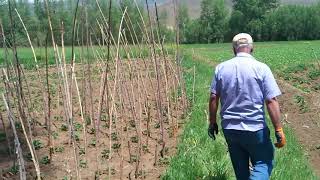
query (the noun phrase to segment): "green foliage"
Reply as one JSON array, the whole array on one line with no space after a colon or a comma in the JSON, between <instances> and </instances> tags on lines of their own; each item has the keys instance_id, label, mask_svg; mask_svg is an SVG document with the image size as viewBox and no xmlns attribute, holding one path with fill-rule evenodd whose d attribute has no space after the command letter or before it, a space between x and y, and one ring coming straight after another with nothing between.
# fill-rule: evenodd
<instances>
[{"instance_id":1,"label":"green foliage","mask_svg":"<svg viewBox=\"0 0 320 180\"><path fill-rule=\"evenodd\" d=\"M227 30L228 12L225 6L225 1L223 0L202 0L201 5L200 26L202 30L201 35L201 42L211 43L214 42L223 42L224 38L224 35Z\"/></svg>"},{"instance_id":2,"label":"green foliage","mask_svg":"<svg viewBox=\"0 0 320 180\"><path fill-rule=\"evenodd\" d=\"M114 132L111 134L111 137L113 141L117 141L118 139L118 133Z\"/></svg>"},{"instance_id":3,"label":"green foliage","mask_svg":"<svg viewBox=\"0 0 320 180\"><path fill-rule=\"evenodd\" d=\"M313 69L309 72L308 73L308 77L313 80L314 80L320 77L320 70L318 69Z\"/></svg>"},{"instance_id":4,"label":"green foliage","mask_svg":"<svg viewBox=\"0 0 320 180\"><path fill-rule=\"evenodd\" d=\"M87 162L86 160L82 159L81 158L79 165L81 168L87 168L88 167Z\"/></svg>"},{"instance_id":5,"label":"green foliage","mask_svg":"<svg viewBox=\"0 0 320 180\"><path fill-rule=\"evenodd\" d=\"M158 122L154 124L154 128L156 129L160 128L160 123Z\"/></svg>"},{"instance_id":6,"label":"green foliage","mask_svg":"<svg viewBox=\"0 0 320 180\"><path fill-rule=\"evenodd\" d=\"M265 32L264 39L267 40L299 40L306 39L304 40L319 39L320 37L320 12L319 10L320 6L320 2L318 5L310 6L304 6L292 5L282 6L274 10L270 13L265 16L264 28Z\"/></svg>"},{"instance_id":7,"label":"green foliage","mask_svg":"<svg viewBox=\"0 0 320 180\"><path fill-rule=\"evenodd\" d=\"M313 90L318 91L320 90L320 84L315 84L317 85L313 85L312 88Z\"/></svg>"},{"instance_id":8,"label":"green foliage","mask_svg":"<svg viewBox=\"0 0 320 180\"><path fill-rule=\"evenodd\" d=\"M301 64L294 64L287 67L284 71L286 73L294 73L303 72L307 69L307 65L303 63L299 63Z\"/></svg>"},{"instance_id":9,"label":"green foliage","mask_svg":"<svg viewBox=\"0 0 320 180\"><path fill-rule=\"evenodd\" d=\"M50 160L48 156L45 156L41 158L40 163L45 165L50 163Z\"/></svg>"},{"instance_id":10,"label":"green foliage","mask_svg":"<svg viewBox=\"0 0 320 180\"><path fill-rule=\"evenodd\" d=\"M82 128L82 124L76 122L75 124L74 122L74 130L76 131L80 131Z\"/></svg>"},{"instance_id":11,"label":"green foliage","mask_svg":"<svg viewBox=\"0 0 320 180\"><path fill-rule=\"evenodd\" d=\"M95 128L90 128L89 130L89 134L95 134Z\"/></svg>"},{"instance_id":12,"label":"green foliage","mask_svg":"<svg viewBox=\"0 0 320 180\"><path fill-rule=\"evenodd\" d=\"M252 0L248 1L244 0L233 0L233 8L234 10L231 16L230 25L231 31L231 35L233 35L242 32L247 32L252 35L255 40L262 40L263 27L264 23L264 17L270 10L275 9L278 5L278 1L280 0L267 0L269 1L261 0Z\"/></svg>"},{"instance_id":13,"label":"green foliage","mask_svg":"<svg viewBox=\"0 0 320 180\"><path fill-rule=\"evenodd\" d=\"M52 132L52 136L54 140L55 138L55 141L58 137L60 135L56 132Z\"/></svg>"},{"instance_id":14,"label":"green foliage","mask_svg":"<svg viewBox=\"0 0 320 180\"><path fill-rule=\"evenodd\" d=\"M308 107L304 97L299 95L295 95L294 97L295 101L298 105L300 109L300 112L304 113L308 111Z\"/></svg>"},{"instance_id":15,"label":"green foliage","mask_svg":"<svg viewBox=\"0 0 320 180\"><path fill-rule=\"evenodd\" d=\"M83 148L79 148L79 154L80 156L85 154L85 148L81 147Z\"/></svg>"},{"instance_id":16,"label":"green foliage","mask_svg":"<svg viewBox=\"0 0 320 180\"><path fill-rule=\"evenodd\" d=\"M114 143L112 146L112 147L114 150L118 150L121 146L121 144L119 143Z\"/></svg>"},{"instance_id":17,"label":"green foliage","mask_svg":"<svg viewBox=\"0 0 320 180\"><path fill-rule=\"evenodd\" d=\"M68 126L66 124L62 124L60 128L61 131L67 131L68 130Z\"/></svg>"},{"instance_id":18,"label":"green foliage","mask_svg":"<svg viewBox=\"0 0 320 180\"><path fill-rule=\"evenodd\" d=\"M91 140L89 144L90 146L95 147L96 145L96 139L94 138L92 139Z\"/></svg>"},{"instance_id":19,"label":"green foliage","mask_svg":"<svg viewBox=\"0 0 320 180\"><path fill-rule=\"evenodd\" d=\"M20 122L15 122L15 128L18 130L22 131L22 126Z\"/></svg>"},{"instance_id":20,"label":"green foliage","mask_svg":"<svg viewBox=\"0 0 320 180\"><path fill-rule=\"evenodd\" d=\"M12 166L9 170L9 172L13 174L17 174L19 172L19 168L16 164L15 166Z\"/></svg>"},{"instance_id":21,"label":"green foliage","mask_svg":"<svg viewBox=\"0 0 320 180\"><path fill-rule=\"evenodd\" d=\"M110 151L108 149L104 149L101 153L102 158L104 159L108 159L110 154Z\"/></svg>"},{"instance_id":22,"label":"green foliage","mask_svg":"<svg viewBox=\"0 0 320 180\"><path fill-rule=\"evenodd\" d=\"M2 142L6 140L6 134L4 132L0 132L0 142Z\"/></svg>"},{"instance_id":23,"label":"green foliage","mask_svg":"<svg viewBox=\"0 0 320 180\"><path fill-rule=\"evenodd\" d=\"M74 132L74 136L73 134L75 141L80 141L80 134L78 132Z\"/></svg>"},{"instance_id":24,"label":"green foliage","mask_svg":"<svg viewBox=\"0 0 320 180\"><path fill-rule=\"evenodd\" d=\"M199 19L189 20L185 30L183 30L186 40L181 42L188 43L208 43L226 41L230 41L235 34L242 32L246 32L252 35L255 41L278 40L312 40L320 38L320 3L308 6L296 5L285 5L279 6L279 0L249 0L233 0L233 7L230 18L223 2L215 0L202 0L201 7L201 14Z\"/></svg>"},{"instance_id":25,"label":"green foliage","mask_svg":"<svg viewBox=\"0 0 320 180\"><path fill-rule=\"evenodd\" d=\"M39 149L43 148L43 143L39 140L33 140L33 145L35 149L35 150L39 150Z\"/></svg>"},{"instance_id":26,"label":"green foliage","mask_svg":"<svg viewBox=\"0 0 320 180\"><path fill-rule=\"evenodd\" d=\"M49 31L48 24L48 18L45 3L41 0L30 1L24 0L20 0L10 4L12 4L12 9L17 8L28 30L32 42L34 46L44 46ZM123 11L127 6L127 13L128 15L123 23L124 36L131 44L137 40L141 41L144 32L141 17L133 0L123 0L121 1L113 0L111 11L112 16L111 21L111 31L114 37L118 37L119 26ZM95 34L94 38L92 38L92 44L99 44L107 43L101 33L101 30L98 23L102 24L108 20L109 10L109 1L104 0L99 2L101 9L101 13L95 1L88 1L80 1L78 9L78 15L79 33L85 34L86 29L84 28L88 25L91 34ZM61 44L61 32L64 31L64 41L65 45L72 45L72 34L74 13L76 8L76 1L70 0L60 0L58 1L48 1L50 12L54 38L57 44ZM19 46L29 46L29 43L23 27L14 10L12 12L15 23L14 29L16 36L16 44ZM1 2L0 13L1 21L4 26L4 32L8 40L9 44L13 41L10 35L10 21L7 2ZM137 1L139 7L141 11L143 20L146 20L146 13L144 10L144 5L142 1ZM48 43L52 44L51 38L48 38ZM169 30L166 27L162 32ZM4 46L3 45L1 40L0 47ZM87 43L85 40L83 43Z\"/></svg>"},{"instance_id":27,"label":"green foliage","mask_svg":"<svg viewBox=\"0 0 320 180\"><path fill-rule=\"evenodd\" d=\"M190 20L186 17L185 23L188 24L180 27L186 29L183 32L183 38L183 42L188 43L204 43L223 42L225 35L228 30L229 13L225 6L225 0L201 0L201 8L200 19ZM187 14L183 15L187 16Z\"/></svg>"},{"instance_id":28,"label":"green foliage","mask_svg":"<svg viewBox=\"0 0 320 180\"><path fill-rule=\"evenodd\" d=\"M193 73L192 68L196 66L195 103L190 109L191 113L182 133L178 147L177 154L171 158L169 166L161 179L235 179L230 159L227 151L227 147L223 135L218 135L216 140L212 141L207 134L207 122L206 114L204 110L207 109L207 103L209 94L208 89L213 74L214 66L222 61L232 58L231 48L230 44L200 45L192 45L184 46L184 58L183 65L185 70L185 78L187 93L192 93ZM307 159L302 148L291 129L285 125L285 131L288 144L284 148L276 150L275 164L271 178L272 180L281 179L309 179L313 180L317 179L308 163ZM296 43L279 42L281 43L257 43L254 56L266 63L276 72L281 72L289 65L295 65L303 62L313 63L313 57L308 44L304 42ZM315 47L320 47L320 42L312 42L311 45ZM192 48L199 56L192 56ZM303 98L299 97L299 103L303 104ZM273 141L275 140L274 133L271 134ZM298 49L300 53L295 53ZM270 120L268 121L270 127Z\"/></svg>"},{"instance_id":29,"label":"green foliage","mask_svg":"<svg viewBox=\"0 0 320 180\"><path fill-rule=\"evenodd\" d=\"M131 155L130 158L130 163L137 162L138 158L138 156L136 155Z\"/></svg>"},{"instance_id":30,"label":"green foliage","mask_svg":"<svg viewBox=\"0 0 320 180\"><path fill-rule=\"evenodd\" d=\"M59 146L54 148L54 152L58 152L61 153L65 151L63 150L65 150L63 146Z\"/></svg>"},{"instance_id":31,"label":"green foliage","mask_svg":"<svg viewBox=\"0 0 320 180\"><path fill-rule=\"evenodd\" d=\"M185 34L187 42L183 42L185 43L189 43L191 44L193 43L197 43L201 42L202 36L201 31L200 24L198 19L194 20L190 20L188 25L187 26L187 31L186 29Z\"/></svg>"},{"instance_id":32,"label":"green foliage","mask_svg":"<svg viewBox=\"0 0 320 180\"><path fill-rule=\"evenodd\" d=\"M139 139L138 136L134 136L130 138L132 143L138 143Z\"/></svg>"},{"instance_id":33,"label":"green foliage","mask_svg":"<svg viewBox=\"0 0 320 180\"><path fill-rule=\"evenodd\" d=\"M182 2L179 7L178 12L178 22L179 30L180 42L185 43L183 42L188 42L188 36L186 36L189 30L188 27L187 27L190 22L189 14L188 13L188 9L186 4Z\"/></svg>"}]
</instances>

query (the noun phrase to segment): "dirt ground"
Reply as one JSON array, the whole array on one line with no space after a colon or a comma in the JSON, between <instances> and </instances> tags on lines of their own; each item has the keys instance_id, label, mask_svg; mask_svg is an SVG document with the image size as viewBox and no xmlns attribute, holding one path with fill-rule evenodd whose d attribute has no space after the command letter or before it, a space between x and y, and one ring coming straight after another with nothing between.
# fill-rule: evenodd
<instances>
[{"instance_id":1,"label":"dirt ground","mask_svg":"<svg viewBox=\"0 0 320 180\"><path fill-rule=\"evenodd\" d=\"M302 145L304 149L310 163L313 169L319 177L320 175L320 96L319 92L306 93L284 81L280 79L278 82L283 94L279 99L282 113L283 115L283 123L285 123L293 129L298 140ZM303 97L302 101L299 97Z\"/></svg>"},{"instance_id":2,"label":"dirt ground","mask_svg":"<svg viewBox=\"0 0 320 180\"><path fill-rule=\"evenodd\" d=\"M52 159L49 163L48 132L44 124L42 94L41 88L37 80L38 76L33 72L26 72L27 79L30 83L31 99L33 106L32 112L37 121L33 131L33 140L41 143L36 151L43 179L76 179L76 167L75 162L77 162L81 179L103 179L107 178L114 179L156 179L160 177L169 161L169 158L176 152L177 137L181 124L183 124L184 100L183 96L179 90L176 68L173 63L167 66L167 81L164 77L165 68L162 63L159 67L160 75L161 116L163 127L162 132L161 123L158 117L157 92L157 79L152 61L146 64L140 60L127 62L118 63L118 76L115 72L115 67L111 67L111 73L109 77L109 95L105 95L110 107L114 109L112 117L108 117L107 104L103 104L101 122L97 121L97 116L102 73L101 65L97 64L91 65L92 71L91 77L92 99L90 97L88 79L88 74L83 74L82 66L78 65L76 74L80 91L82 97L83 117L81 113L76 88L74 87L72 100L74 117L73 122L74 146L70 137L69 125L65 115L63 90L59 85L55 67L50 68L51 108L53 150ZM12 170L13 164L12 158L9 158L7 151L8 146L6 141L2 139L0 151L0 166L2 177L6 179L19 179ZM28 180L36 177L35 170L21 129L17 129L24 151ZM13 137L10 135L11 147L13 147ZM2 114L7 123L7 118L4 110ZM118 77L118 83L113 82ZM87 125L84 130L84 120ZM99 130L94 127L98 124ZM9 124L4 125L9 129ZM4 129L1 124L0 129Z\"/></svg>"}]
</instances>

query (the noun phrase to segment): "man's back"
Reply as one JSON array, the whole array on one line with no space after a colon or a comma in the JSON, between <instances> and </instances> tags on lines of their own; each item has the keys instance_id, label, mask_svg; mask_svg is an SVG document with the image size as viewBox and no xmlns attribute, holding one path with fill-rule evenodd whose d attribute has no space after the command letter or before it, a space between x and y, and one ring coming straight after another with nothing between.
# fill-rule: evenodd
<instances>
[{"instance_id":1,"label":"man's back","mask_svg":"<svg viewBox=\"0 0 320 180\"><path fill-rule=\"evenodd\" d=\"M275 146L279 148L283 147L286 143L285 135L282 129L280 107L277 98L281 93L269 67L262 63L255 60L251 55L253 51L253 39L248 33L239 33L232 39L233 50L236 57L217 66L211 87L209 103L209 118L208 135L214 140L219 130L217 122L217 113L220 100L221 106L221 120L223 132L228 145L228 149L237 180L266 180L270 178L273 167L274 159L274 146L270 137L270 131L266 124L265 119L264 106L266 105L272 123L275 130L275 136L277 140ZM252 165L252 171L249 167L249 161Z\"/></svg>"},{"instance_id":2,"label":"man's back","mask_svg":"<svg viewBox=\"0 0 320 180\"><path fill-rule=\"evenodd\" d=\"M266 127L265 121L264 104L265 99L268 99L280 95L281 93L268 66L254 59L250 54L244 53L238 53L236 57L217 66L214 81L212 84L211 91L215 90L219 92L211 92L219 94L221 101L221 111L222 125L224 129L229 129L253 131L257 131Z\"/></svg>"}]
</instances>

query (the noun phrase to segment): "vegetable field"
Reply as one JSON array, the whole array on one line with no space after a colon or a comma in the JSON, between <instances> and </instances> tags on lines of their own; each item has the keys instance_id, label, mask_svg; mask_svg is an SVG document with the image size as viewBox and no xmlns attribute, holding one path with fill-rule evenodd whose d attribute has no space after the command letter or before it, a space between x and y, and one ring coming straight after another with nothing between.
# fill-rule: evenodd
<instances>
[{"instance_id":1,"label":"vegetable field","mask_svg":"<svg viewBox=\"0 0 320 180\"><path fill-rule=\"evenodd\" d=\"M320 170L319 163L319 152L320 122L319 109L320 101L319 89L315 87L320 86L320 70L318 65L320 53L320 41L301 42L277 42L255 43L254 56L259 60L269 65L274 73L283 93L280 99L283 120L288 143L286 147L276 151L276 158L275 167L271 179L318 179ZM207 135L207 103L209 95L209 88L215 65L233 57L231 44L218 44L214 45L184 45L184 65L186 73L187 92L192 93L193 75L193 68L196 72L195 89L195 102L192 107L192 112L188 118L188 122L181 136L176 157L172 158L170 165L163 177L165 179L235 179L229 156L227 152L227 147L221 131L217 140L213 142ZM269 120L269 126L272 133L273 130Z\"/></svg>"},{"instance_id":2,"label":"vegetable field","mask_svg":"<svg viewBox=\"0 0 320 180\"><path fill-rule=\"evenodd\" d=\"M225 141L221 129L216 141L209 138L207 133L208 123L208 103L210 82L216 65L233 57L231 43L182 45L185 25L181 18L178 0L173 0L172 7L175 19L175 27L167 27L158 14L157 1L122 0L118 1L68 1L71 6L60 4L63 10L58 18L54 8L56 1L36 1L35 12L39 21L31 21L27 8L20 14L21 6L17 10L15 0L2 1L1 8L9 11L5 21L0 20L0 78L0 179L61 179L65 180L78 179L173 179L235 179ZM276 160L271 180L284 180L319 179L320 172L320 41L294 41L292 42L262 42L254 43L254 56L271 67L284 94L279 98L283 117L282 119L288 143L283 149L276 150ZM72 12L68 19L64 25L63 14ZM215 42L223 41L223 36L214 35Z\"/></svg>"},{"instance_id":3,"label":"vegetable field","mask_svg":"<svg viewBox=\"0 0 320 180\"><path fill-rule=\"evenodd\" d=\"M182 45L182 69L185 81L187 99L190 105L185 121L183 120L182 97L178 86L177 67L169 60L167 81L161 78L161 87L168 87L161 90L163 105L168 106L170 101L170 115L167 107L163 113L166 145L161 158L161 146L157 145L161 134L160 124L157 120L156 101L156 89L152 88L156 82L156 78L153 64L148 60L134 58L122 62L118 67L121 73L116 95L105 98L114 103L116 110L110 119L106 109L102 109L102 115L100 121L99 138L95 134L96 130L91 121L91 116L96 116L97 109L91 109L89 84L91 83L93 107L99 108L101 88L102 65L96 60L91 62L89 66L79 60L76 66L75 77L79 87L83 103L87 101L82 113L78 107L80 100L75 96L73 100L75 104L73 126L64 119L63 110L64 103L63 94L59 85L59 77L54 66L54 55L49 60L48 76L50 81L52 130L51 135L52 147L47 146L48 136L44 120L29 121L34 133L32 144L37 155L42 177L63 178L76 177L76 169L72 169L78 166L80 175L84 178L111 176L117 179L121 177L126 178L132 177L151 179L150 175L168 179L234 179L233 172L223 136L219 135L217 141L213 142L207 135L207 106L208 92L215 65L233 56L229 43L212 45ZM280 99L283 112L283 121L289 144L283 149L276 151L276 161L272 179L316 179L319 171L319 123L319 88L320 76L318 63L320 54L320 41L312 41L308 42L278 42L256 43L254 56L271 67L284 94ZM29 83L33 108L31 112L41 117L40 113L42 106L42 94L32 60L32 52L30 48L17 49L20 57L26 64L25 75ZM6 141L6 136L2 132L2 168L4 177L11 178L18 172L18 167L10 162ZM35 176L31 154L27 152L23 154L28 164L29 177ZM23 129L20 122L16 120L15 127L19 136L23 139ZM39 58L40 70L45 72L45 58ZM36 49L37 57L44 57L44 49ZM172 50L172 45L166 45L169 59ZM89 82L87 71L82 70L91 68L91 82ZM66 57L70 56L71 48L66 47ZM160 70L164 78L165 67L163 63ZM177 138L177 130L183 127L183 132ZM148 57L148 52L144 50L145 54L137 54L141 57ZM74 134L70 140L70 126ZM114 81L114 75L110 75L109 80ZM123 48L123 55L130 57ZM22 141L22 146L26 146L26 142ZM137 103L134 109L132 103ZM166 62L161 58L160 63ZM79 93L74 89L74 94ZM140 52L136 50L130 53ZM76 47L77 52L81 49ZM166 92L169 94L166 99Z\"/></svg>"},{"instance_id":4,"label":"vegetable field","mask_svg":"<svg viewBox=\"0 0 320 180\"><path fill-rule=\"evenodd\" d=\"M31 48L21 47L17 44L13 28L9 36L1 29L1 40L3 46L1 57L1 96L2 102L0 106L1 133L0 162L1 176L6 179L146 179L159 178L174 153L178 141L177 137L183 124L189 104L186 95L186 89L181 66L179 46L179 42L170 50L165 47L158 19L155 23L148 10L148 18L141 14L140 6L136 3L129 9L127 5L122 9L116 33L112 31L112 1L109 0L108 19L100 8L100 3L95 1L100 14L94 27L89 28L87 10L78 0L74 16L71 47L65 47L64 41L65 37L64 24L61 22L60 33L57 40L51 21L51 11L47 1L43 1L48 19L47 35L45 45L35 48L29 34L28 26L15 8L12 12L10 0L8 4L10 13L14 13L16 22L11 19L12 24L19 22ZM130 15L130 11L137 13L138 17L133 19ZM137 30L133 26L139 24L140 38L137 34ZM81 18L76 21L78 7ZM96 38L95 44L91 43L93 38ZM153 28L152 23L158 25ZM97 29L100 34L95 34Z\"/></svg>"}]
</instances>

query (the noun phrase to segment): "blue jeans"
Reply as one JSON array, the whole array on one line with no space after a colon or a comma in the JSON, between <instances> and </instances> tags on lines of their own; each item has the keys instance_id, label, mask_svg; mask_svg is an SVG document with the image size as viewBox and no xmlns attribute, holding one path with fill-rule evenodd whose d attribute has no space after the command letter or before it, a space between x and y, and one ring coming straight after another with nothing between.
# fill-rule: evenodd
<instances>
[{"instance_id":1,"label":"blue jeans","mask_svg":"<svg viewBox=\"0 0 320 180\"><path fill-rule=\"evenodd\" d=\"M270 136L270 132L268 128L267 128L254 132L246 131L232 130L224 129L224 135L226 139L232 163L236 176L237 180L268 180L271 174L273 168L274 158L274 147L271 141ZM249 159L252 165L252 169L250 172L249 165Z\"/></svg>"}]
</instances>

